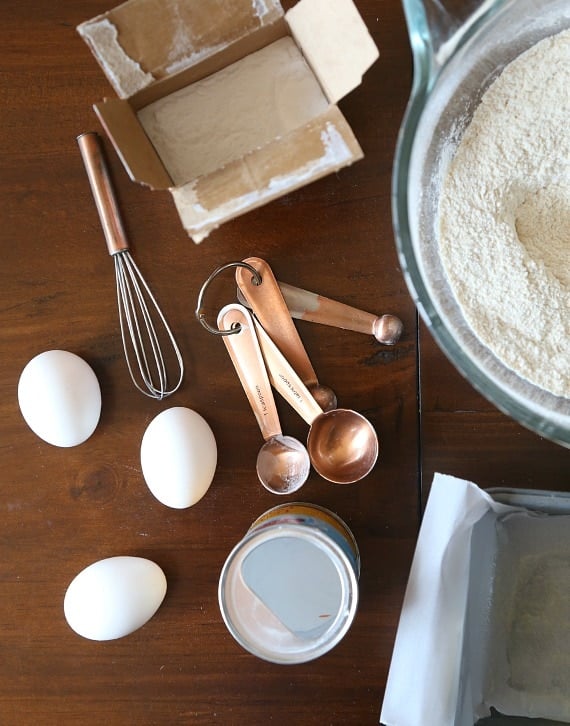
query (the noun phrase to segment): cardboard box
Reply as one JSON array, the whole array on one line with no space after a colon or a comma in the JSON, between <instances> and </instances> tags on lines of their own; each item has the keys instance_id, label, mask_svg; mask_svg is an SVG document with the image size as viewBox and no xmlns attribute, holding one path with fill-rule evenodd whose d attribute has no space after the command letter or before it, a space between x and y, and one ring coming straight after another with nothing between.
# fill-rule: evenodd
<instances>
[{"instance_id":1,"label":"cardboard box","mask_svg":"<svg viewBox=\"0 0 570 726\"><path fill-rule=\"evenodd\" d=\"M362 76L379 54L352 0L301 0L286 14L277 0L129 0L118 7L79 26L77 30L89 46L118 96L95 104L94 109L132 180L156 190L170 190L187 233L198 243L220 224L356 161L364 154L336 103L361 83Z\"/></svg>"},{"instance_id":2,"label":"cardboard box","mask_svg":"<svg viewBox=\"0 0 570 726\"><path fill-rule=\"evenodd\" d=\"M382 726L505 726L525 723L559 726L570 723L570 493L504 489L483 491L472 483L436 473L423 518L402 609L380 719Z\"/></svg>"}]
</instances>

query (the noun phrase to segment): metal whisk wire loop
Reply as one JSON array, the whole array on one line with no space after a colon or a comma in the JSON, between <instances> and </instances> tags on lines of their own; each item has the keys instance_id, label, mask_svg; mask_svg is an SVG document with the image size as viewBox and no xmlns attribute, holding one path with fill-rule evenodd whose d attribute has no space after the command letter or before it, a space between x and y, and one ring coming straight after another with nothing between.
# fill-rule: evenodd
<instances>
[{"instance_id":1,"label":"metal whisk wire loop","mask_svg":"<svg viewBox=\"0 0 570 726\"><path fill-rule=\"evenodd\" d=\"M136 388L145 395L161 400L178 390L182 382L184 369L182 357L174 336L156 300L138 267L128 251L124 251L114 255L120 328L125 358L131 379ZM155 324L155 317L159 320L174 352L179 370L178 380L173 387L168 388L168 376L160 339ZM135 373L135 365L138 369L142 387Z\"/></svg>"}]
</instances>

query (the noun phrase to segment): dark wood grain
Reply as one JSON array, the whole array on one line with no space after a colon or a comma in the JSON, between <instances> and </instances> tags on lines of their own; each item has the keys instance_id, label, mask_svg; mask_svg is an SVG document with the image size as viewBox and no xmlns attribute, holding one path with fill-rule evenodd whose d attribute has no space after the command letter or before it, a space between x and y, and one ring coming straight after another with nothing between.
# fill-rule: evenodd
<instances>
[{"instance_id":1,"label":"dark wood grain","mask_svg":"<svg viewBox=\"0 0 570 726\"><path fill-rule=\"evenodd\" d=\"M358 726L377 723L402 599L419 523L421 481L427 483L435 470L466 476L482 484L551 487L556 476L568 487L569 453L525 431L493 409L458 376L423 331L421 337L422 407L419 415L417 317L397 263L390 211L390 178L396 137L411 85L411 60L403 15L399 0L358 0L357 4L382 54L359 88L339 104L365 150L365 160L223 226L198 247L185 236L168 193L152 192L131 182L109 144L105 144L134 256L163 307L181 345L187 370L183 389L163 403L148 400L133 388L126 369L118 330L113 267L108 256L75 139L79 133L98 128L91 104L113 93L74 27L114 6L103 0L5 0L0 34L2 89L2 150L0 303L2 352L0 375L0 443L2 454L0 518L0 723L8 726L90 724L280 724ZM380 436L381 456L372 474L354 486L333 486L313 474L296 498L330 507L346 520L357 538L362 558L359 611L350 632L332 652L314 662L292 668L267 664L243 651L224 628L217 602L218 576L224 560L258 515L281 501L259 486L254 467L261 436L221 341L200 328L193 314L200 285L218 265L254 255L268 259L278 278L373 312L393 312L402 318L407 332L397 347L383 349L370 337L300 322L297 326L321 380L335 390L341 403L367 414ZM130 636L103 644L84 640L71 631L63 617L63 597L71 578L92 561L120 553L154 559L166 573L169 593L151 622ZM16 393L19 374L34 354L54 348L74 351L92 364L102 386L103 408L100 424L90 440L73 449L59 449L42 442L28 429L19 412ZM166 508L153 498L143 480L139 458L140 440L147 425L158 412L175 405L193 407L210 422L219 446L218 468L210 491L195 507L181 511ZM211 288L208 303L211 314L236 295L230 274ZM307 428L287 406L279 405L284 431L301 439Z\"/></svg>"},{"instance_id":2,"label":"dark wood grain","mask_svg":"<svg viewBox=\"0 0 570 726\"><path fill-rule=\"evenodd\" d=\"M570 491L570 451L551 442L528 430L499 411L474 389L453 367L440 351L424 325L420 326L421 390L422 411L421 420L422 460L422 501L425 505L434 473L439 471L473 481L483 488L508 487L563 491Z\"/></svg>"},{"instance_id":3,"label":"dark wood grain","mask_svg":"<svg viewBox=\"0 0 570 726\"><path fill-rule=\"evenodd\" d=\"M361 1L359 6L383 56L341 107L365 150L365 160L222 227L198 247L185 236L168 193L155 193L131 183L109 144L105 144L133 253L178 336L187 368L184 387L163 404L148 400L132 387L124 362L118 330L113 271L75 140L78 133L99 128L90 106L113 92L74 27L114 5L102 0L65 0L51 4L33 0L9 0L2 5L2 240L1 293L2 350L0 414L2 461L0 512L0 723L12 726L62 724L355 724L376 723L418 523L418 465L415 313L399 270L393 242L390 212L390 175L395 139L412 80L409 50L400 3ZM355 486L333 486L314 474L296 497L330 507L344 518L355 533L362 555L360 608L352 629L337 649L313 663L289 668L264 663L242 650L224 628L217 602L218 576L224 560L257 516L282 500L264 491L256 479L254 464L262 439L222 343L200 327L193 314L200 285L217 265L254 254L269 260L278 278L374 312L392 311L404 319L407 334L395 349L381 349L370 337L299 322L299 330L321 379L335 389L341 402L367 414L380 434L382 452L374 473ZM63 598L69 581L90 562L117 554L143 555L157 562L167 574L168 594L157 615L144 627L125 639L98 644L72 633L63 616ZM81 446L60 450L41 441L26 426L17 407L17 381L24 366L36 353L53 348L74 351L91 363L102 385L103 413L95 434ZM169 510L154 499L143 481L139 459L140 439L151 418L171 405L190 406L210 422L219 444L219 466L210 491L198 505L185 511ZM236 297L230 274L213 287L207 301L212 313ZM293 412L280 405L285 432L302 437L307 428Z\"/></svg>"}]
</instances>

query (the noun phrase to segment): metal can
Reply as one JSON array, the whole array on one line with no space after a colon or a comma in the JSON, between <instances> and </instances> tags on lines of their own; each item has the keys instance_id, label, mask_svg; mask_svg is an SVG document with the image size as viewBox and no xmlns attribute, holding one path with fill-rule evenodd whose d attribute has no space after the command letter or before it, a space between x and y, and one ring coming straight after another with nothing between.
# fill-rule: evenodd
<instances>
[{"instance_id":1,"label":"metal can","mask_svg":"<svg viewBox=\"0 0 570 726\"><path fill-rule=\"evenodd\" d=\"M220 609L227 628L238 643L250 653L273 663L292 664L310 661L329 651L342 639L352 624L357 609L360 557L356 541L348 526L334 513L318 505L295 502L276 506L257 518L244 537L234 548L226 560L221 573L218 592Z\"/></svg>"}]
</instances>

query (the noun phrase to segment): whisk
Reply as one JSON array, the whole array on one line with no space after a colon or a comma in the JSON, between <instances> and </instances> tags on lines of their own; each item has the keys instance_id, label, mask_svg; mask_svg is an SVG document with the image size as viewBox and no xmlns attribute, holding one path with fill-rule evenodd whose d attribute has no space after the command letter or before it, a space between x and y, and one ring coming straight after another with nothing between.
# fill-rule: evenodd
<instances>
[{"instance_id":1,"label":"whisk","mask_svg":"<svg viewBox=\"0 0 570 726\"><path fill-rule=\"evenodd\" d=\"M137 389L148 396L160 400L174 393L181 386L184 370L182 356L171 330L156 300L129 251L129 244L123 227L99 135L94 132L81 134L77 139L103 229L109 253L114 258L120 330L127 366L132 380ZM169 388L165 359L161 345L161 340L168 340L175 356L179 372L177 383ZM160 336L156 324L162 325Z\"/></svg>"}]
</instances>

